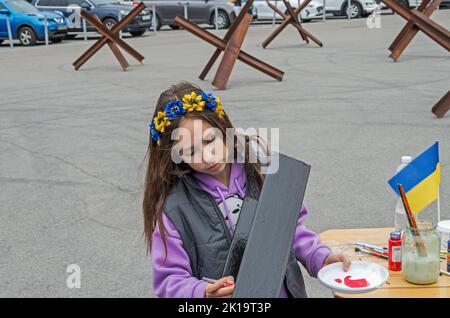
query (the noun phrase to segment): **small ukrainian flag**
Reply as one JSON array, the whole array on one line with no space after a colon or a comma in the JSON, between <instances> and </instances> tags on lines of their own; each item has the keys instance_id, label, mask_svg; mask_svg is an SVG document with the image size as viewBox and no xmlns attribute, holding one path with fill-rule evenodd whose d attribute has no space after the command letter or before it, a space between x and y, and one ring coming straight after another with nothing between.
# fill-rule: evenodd
<instances>
[{"instance_id":1,"label":"small ukrainian flag","mask_svg":"<svg viewBox=\"0 0 450 318\"><path fill-rule=\"evenodd\" d=\"M397 186L399 183L403 185L406 195L413 213L418 213L428 206L438 198L438 193L440 181L440 172L439 153L438 142L436 141L433 145L415 159L404 168L391 178L388 183L399 197L400 193Z\"/></svg>"}]
</instances>

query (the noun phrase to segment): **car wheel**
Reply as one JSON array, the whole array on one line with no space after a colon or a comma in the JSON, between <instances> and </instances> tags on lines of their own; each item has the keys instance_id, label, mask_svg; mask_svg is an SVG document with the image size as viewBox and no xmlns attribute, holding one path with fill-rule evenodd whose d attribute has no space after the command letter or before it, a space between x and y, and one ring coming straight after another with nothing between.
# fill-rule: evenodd
<instances>
[{"instance_id":1,"label":"car wheel","mask_svg":"<svg viewBox=\"0 0 450 318\"><path fill-rule=\"evenodd\" d=\"M178 30L181 28L179 26L175 25L170 25L170 27L174 30Z\"/></svg>"},{"instance_id":2,"label":"car wheel","mask_svg":"<svg viewBox=\"0 0 450 318\"><path fill-rule=\"evenodd\" d=\"M408 9L410 8L408 1L404 0L397 0L398 3Z\"/></svg>"},{"instance_id":3,"label":"car wheel","mask_svg":"<svg viewBox=\"0 0 450 318\"><path fill-rule=\"evenodd\" d=\"M2 39L0 39L0 45L5 41Z\"/></svg>"},{"instance_id":4,"label":"car wheel","mask_svg":"<svg viewBox=\"0 0 450 318\"><path fill-rule=\"evenodd\" d=\"M298 15L298 19L301 23L305 22L309 22L312 20L307 18L303 19L302 16L302 15L300 12ZM290 14L288 10L286 10L285 13L285 15L289 16L289 14Z\"/></svg>"},{"instance_id":5,"label":"car wheel","mask_svg":"<svg viewBox=\"0 0 450 318\"><path fill-rule=\"evenodd\" d=\"M117 20L116 20L113 18L108 18L104 20L103 23L108 29L111 29L116 23L117 25Z\"/></svg>"},{"instance_id":6,"label":"car wheel","mask_svg":"<svg viewBox=\"0 0 450 318\"><path fill-rule=\"evenodd\" d=\"M227 13L221 10L218 10L217 19L217 24L219 29L227 29L230 25L230 20ZM215 16L215 12L212 13L210 24L214 26L215 26L215 20L216 20Z\"/></svg>"},{"instance_id":7,"label":"car wheel","mask_svg":"<svg viewBox=\"0 0 450 318\"><path fill-rule=\"evenodd\" d=\"M77 36L77 34L67 34L65 38L66 39L70 40L71 39L75 39Z\"/></svg>"},{"instance_id":8,"label":"car wheel","mask_svg":"<svg viewBox=\"0 0 450 318\"><path fill-rule=\"evenodd\" d=\"M24 46L30 46L35 45L36 41L36 36L34 30L30 27L23 27L19 30L18 35L18 36L20 43Z\"/></svg>"},{"instance_id":9,"label":"car wheel","mask_svg":"<svg viewBox=\"0 0 450 318\"><path fill-rule=\"evenodd\" d=\"M146 29L143 29L145 30L130 32L130 33L133 37L142 36L146 31Z\"/></svg>"},{"instance_id":10,"label":"car wheel","mask_svg":"<svg viewBox=\"0 0 450 318\"><path fill-rule=\"evenodd\" d=\"M360 18L362 15L362 7L359 3L355 1L351 1L351 13L350 17L353 19L354 18ZM349 16L348 3L347 1L344 7L344 15L348 17Z\"/></svg>"},{"instance_id":11,"label":"car wheel","mask_svg":"<svg viewBox=\"0 0 450 318\"><path fill-rule=\"evenodd\" d=\"M54 43L58 43L62 42L63 38L64 37L59 37L61 38L55 38L51 39L51 42Z\"/></svg>"},{"instance_id":12,"label":"car wheel","mask_svg":"<svg viewBox=\"0 0 450 318\"><path fill-rule=\"evenodd\" d=\"M162 27L160 18L157 13L156 16L156 29L159 31L161 28ZM151 18L151 24L149 28L149 30L153 30L153 15Z\"/></svg>"}]
</instances>

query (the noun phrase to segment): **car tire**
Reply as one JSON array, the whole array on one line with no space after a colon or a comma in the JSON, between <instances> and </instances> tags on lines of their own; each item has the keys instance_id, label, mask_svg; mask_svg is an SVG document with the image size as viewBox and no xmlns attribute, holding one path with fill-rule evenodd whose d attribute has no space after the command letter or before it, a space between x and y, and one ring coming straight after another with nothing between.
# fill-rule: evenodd
<instances>
[{"instance_id":1,"label":"car tire","mask_svg":"<svg viewBox=\"0 0 450 318\"><path fill-rule=\"evenodd\" d=\"M64 38L62 37L57 38L51 39L51 42L54 43L61 43L62 42Z\"/></svg>"},{"instance_id":2,"label":"car tire","mask_svg":"<svg viewBox=\"0 0 450 318\"><path fill-rule=\"evenodd\" d=\"M218 10L218 28L221 29L225 29L229 28L230 24L230 19L225 11L221 10ZM210 19L210 24L214 26L215 26L215 12L213 12Z\"/></svg>"},{"instance_id":3,"label":"car tire","mask_svg":"<svg viewBox=\"0 0 450 318\"><path fill-rule=\"evenodd\" d=\"M116 23L117 25L117 20L113 18L107 18L101 22L108 28L109 29L111 29Z\"/></svg>"},{"instance_id":4,"label":"car tire","mask_svg":"<svg viewBox=\"0 0 450 318\"><path fill-rule=\"evenodd\" d=\"M408 9L410 9L410 8L409 4L407 0L397 0L398 3Z\"/></svg>"},{"instance_id":5,"label":"car tire","mask_svg":"<svg viewBox=\"0 0 450 318\"><path fill-rule=\"evenodd\" d=\"M156 16L156 29L159 31L161 28L162 27L160 18L157 13ZM151 17L151 24L149 28L149 30L153 30L153 17Z\"/></svg>"},{"instance_id":6,"label":"car tire","mask_svg":"<svg viewBox=\"0 0 450 318\"><path fill-rule=\"evenodd\" d=\"M142 36L146 31L146 29L143 30L130 32L129 32L133 37Z\"/></svg>"},{"instance_id":7,"label":"car tire","mask_svg":"<svg viewBox=\"0 0 450 318\"><path fill-rule=\"evenodd\" d=\"M0 39L0 46L4 41L4 39Z\"/></svg>"},{"instance_id":8,"label":"car tire","mask_svg":"<svg viewBox=\"0 0 450 318\"><path fill-rule=\"evenodd\" d=\"M300 12L298 15L298 19L300 23L306 22L310 22L312 20L310 19L304 19L302 18ZM287 16L291 15L289 14L291 13L287 10L283 13Z\"/></svg>"},{"instance_id":9,"label":"car tire","mask_svg":"<svg viewBox=\"0 0 450 318\"><path fill-rule=\"evenodd\" d=\"M353 8L353 12L355 12L356 9L356 13L351 16L352 20L354 18L360 18L362 15L362 7L360 3L355 1L351 1L351 4ZM346 2L343 9L343 15L347 17L348 18L347 10L348 4L348 2Z\"/></svg>"},{"instance_id":10,"label":"car tire","mask_svg":"<svg viewBox=\"0 0 450 318\"><path fill-rule=\"evenodd\" d=\"M178 30L181 28L177 25L170 25L170 29L171 28L174 30Z\"/></svg>"},{"instance_id":11,"label":"car tire","mask_svg":"<svg viewBox=\"0 0 450 318\"><path fill-rule=\"evenodd\" d=\"M31 46L36 44L36 36L34 31L31 27L25 26L26 27L21 27L18 32L18 36L20 43L24 46Z\"/></svg>"}]
</instances>

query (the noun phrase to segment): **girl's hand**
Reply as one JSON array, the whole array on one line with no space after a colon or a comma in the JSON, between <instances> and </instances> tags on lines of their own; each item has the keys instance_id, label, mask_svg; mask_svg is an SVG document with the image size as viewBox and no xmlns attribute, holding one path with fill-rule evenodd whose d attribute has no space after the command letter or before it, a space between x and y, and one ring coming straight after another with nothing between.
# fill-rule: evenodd
<instances>
[{"instance_id":1,"label":"girl's hand","mask_svg":"<svg viewBox=\"0 0 450 318\"><path fill-rule=\"evenodd\" d=\"M348 271L351 264L351 261L348 255L341 253L337 254L335 253L331 253L325 260L323 266L329 265L330 264L339 262L343 262L344 270L346 272Z\"/></svg>"},{"instance_id":2,"label":"girl's hand","mask_svg":"<svg viewBox=\"0 0 450 318\"><path fill-rule=\"evenodd\" d=\"M205 298L230 298L232 295L234 288L234 278L231 276L227 276L229 277L224 277L218 280L217 281L217 282L213 284L209 283L206 285L205 292Z\"/></svg>"}]
</instances>

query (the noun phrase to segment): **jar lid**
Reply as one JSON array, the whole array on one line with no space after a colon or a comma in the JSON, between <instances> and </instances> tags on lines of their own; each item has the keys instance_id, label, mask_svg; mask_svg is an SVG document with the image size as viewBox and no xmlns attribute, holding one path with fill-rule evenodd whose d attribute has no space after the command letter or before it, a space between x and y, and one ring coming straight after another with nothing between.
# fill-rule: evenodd
<instances>
[{"instance_id":1,"label":"jar lid","mask_svg":"<svg viewBox=\"0 0 450 318\"><path fill-rule=\"evenodd\" d=\"M437 228L438 232L444 233L446 234L450 234L450 220L443 220L438 223Z\"/></svg>"},{"instance_id":2,"label":"jar lid","mask_svg":"<svg viewBox=\"0 0 450 318\"><path fill-rule=\"evenodd\" d=\"M403 164L407 164L411 163L412 159L412 157L410 156L403 156L402 155L401 160Z\"/></svg>"},{"instance_id":3,"label":"jar lid","mask_svg":"<svg viewBox=\"0 0 450 318\"><path fill-rule=\"evenodd\" d=\"M397 231L393 231L395 232L391 232L390 235L391 240L399 240L401 237L401 232Z\"/></svg>"}]
</instances>

